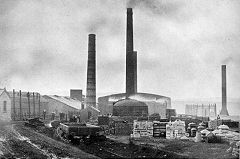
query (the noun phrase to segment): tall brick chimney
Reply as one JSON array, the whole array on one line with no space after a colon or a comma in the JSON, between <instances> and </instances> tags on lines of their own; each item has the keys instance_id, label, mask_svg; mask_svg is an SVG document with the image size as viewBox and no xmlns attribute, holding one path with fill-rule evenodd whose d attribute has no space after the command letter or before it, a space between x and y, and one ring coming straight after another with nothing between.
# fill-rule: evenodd
<instances>
[{"instance_id":1,"label":"tall brick chimney","mask_svg":"<svg viewBox=\"0 0 240 159\"><path fill-rule=\"evenodd\" d=\"M88 57L87 74L87 80L86 97L86 106L91 106L96 107L96 56L95 39L95 34L89 34L88 49Z\"/></svg>"},{"instance_id":2,"label":"tall brick chimney","mask_svg":"<svg viewBox=\"0 0 240 159\"><path fill-rule=\"evenodd\" d=\"M220 115L224 115L229 116L227 109L227 95L226 80L226 65L222 65L222 108L220 114Z\"/></svg>"},{"instance_id":3,"label":"tall brick chimney","mask_svg":"<svg viewBox=\"0 0 240 159\"><path fill-rule=\"evenodd\" d=\"M136 55L133 50L134 50L133 45L133 21L132 14L133 16L132 8L127 8L127 23L126 40L126 95L127 97L132 94L136 93L137 89L136 86L135 81L137 81L136 77L137 77L135 73L135 65L137 65Z\"/></svg>"},{"instance_id":4,"label":"tall brick chimney","mask_svg":"<svg viewBox=\"0 0 240 159\"><path fill-rule=\"evenodd\" d=\"M134 71L134 93L137 93L137 51L133 51L133 65L134 69L133 67Z\"/></svg>"}]
</instances>

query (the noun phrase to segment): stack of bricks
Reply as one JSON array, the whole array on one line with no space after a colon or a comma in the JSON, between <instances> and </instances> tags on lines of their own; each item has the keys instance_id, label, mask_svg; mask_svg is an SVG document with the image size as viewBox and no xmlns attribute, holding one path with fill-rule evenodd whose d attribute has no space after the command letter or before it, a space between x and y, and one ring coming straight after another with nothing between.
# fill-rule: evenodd
<instances>
[{"instance_id":1,"label":"stack of bricks","mask_svg":"<svg viewBox=\"0 0 240 159\"><path fill-rule=\"evenodd\" d=\"M128 122L124 121L114 121L114 130L115 130L114 134L117 135L130 135L132 131L131 123L130 125Z\"/></svg>"},{"instance_id":2,"label":"stack of bricks","mask_svg":"<svg viewBox=\"0 0 240 159\"><path fill-rule=\"evenodd\" d=\"M212 120L208 122L208 127L211 129L217 129L218 126L222 125L222 120L218 120L214 119L216 120Z\"/></svg>"},{"instance_id":3,"label":"stack of bricks","mask_svg":"<svg viewBox=\"0 0 240 159\"><path fill-rule=\"evenodd\" d=\"M153 122L149 121L139 121L135 120L133 126L134 127L133 130L133 137L152 137L153 135Z\"/></svg>"}]
</instances>

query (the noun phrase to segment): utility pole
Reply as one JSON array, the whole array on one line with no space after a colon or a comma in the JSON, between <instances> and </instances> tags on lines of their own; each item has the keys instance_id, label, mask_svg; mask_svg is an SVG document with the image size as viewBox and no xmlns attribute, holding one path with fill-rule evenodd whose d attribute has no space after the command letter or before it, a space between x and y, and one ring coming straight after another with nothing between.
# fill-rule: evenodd
<instances>
[{"instance_id":1,"label":"utility pole","mask_svg":"<svg viewBox=\"0 0 240 159\"><path fill-rule=\"evenodd\" d=\"M215 116L217 116L216 106L216 102L214 105Z\"/></svg>"},{"instance_id":2,"label":"utility pole","mask_svg":"<svg viewBox=\"0 0 240 159\"><path fill-rule=\"evenodd\" d=\"M16 110L15 105L15 90L13 88L13 119L15 122L16 118L15 119L16 116L16 112L15 108Z\"/></svg>"},{"instance_id":3,"label":"utility pole","mask_svg":"<svg viewBox=\"0 0 240 159\"><path fill-rule=\"evenodd\" d=\"M35 96L33 91L33 115L35 118Z\"/></svg>"},{"instance_id":4,"label":"utility pole","mask_svg":"<svg viewBox=\"0 0 240 159\"><path fill-rule=\"evenodd\" d=\"M28 104L29 112L28 110L29 115L29 119L31 114L30 109L30 93L28 91L27 96L28 100Z\"/></svg>"},{"instance_id":5,"label":"utility pole","mask_svg":"<svg viewBox=\"0 0 240 159\"><path fill-rule=\"evenodd\" d=\"M39 110L39 119L41 116L41 110L40 107L41 109L40 97L40 93L38 93L38 98Z\"/></svg>"},{"instance_id":6,"label":"utility pole","mask_svg":"<svg viewBox=\"0 0 240 159\"><path fill-rule=\"evenodd\" d=\"M20 93L20 103L19 101L20 107L20 120L22 120L22 109L21 96L21 89L19 93Z\"/></svg>"}]
</instances>

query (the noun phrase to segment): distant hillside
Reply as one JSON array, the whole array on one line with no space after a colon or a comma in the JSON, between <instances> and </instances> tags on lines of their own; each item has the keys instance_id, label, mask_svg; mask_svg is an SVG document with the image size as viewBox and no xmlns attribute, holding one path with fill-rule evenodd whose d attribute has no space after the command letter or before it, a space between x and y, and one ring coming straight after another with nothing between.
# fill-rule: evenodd
<instances>
[{"instance_id":1,"label":"distant hillside","mask_svg":"<svg viewBox=\"0 0 240 159\"><path fill-rule=\"evenodd\" d=\"M184 100L182 99L172 100L172 108L176 109L177 113L182 114L186 113L185 112L185 105L188 104L212 104L216 103L217 109L217 113L219 113L221 109L222 104L221 102L221 98L208 98L210 99L204 98L206 99L188 99ZM228 98L227 105L228 111L230 115L239 115L240 113L240 99L234 98Z\"/></svg>"}]
</instances>

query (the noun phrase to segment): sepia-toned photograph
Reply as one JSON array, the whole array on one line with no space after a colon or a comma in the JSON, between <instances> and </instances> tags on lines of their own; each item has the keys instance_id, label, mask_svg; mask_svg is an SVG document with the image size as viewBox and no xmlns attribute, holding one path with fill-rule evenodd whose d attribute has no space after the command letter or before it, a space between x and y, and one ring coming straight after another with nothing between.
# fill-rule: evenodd
<instances>
[{"instance_id":1,"label":"sepia-toned photograph","mask_svg":"<svg viewBox=\"0 0 240 159\"><path fill-rule=\"evenodd\" d=\"M132 158L150 158L225 159L240 159L240 0L80 0L0 0L0 153L0 159L85 159Z\"/></svg>"}]
</instances>

